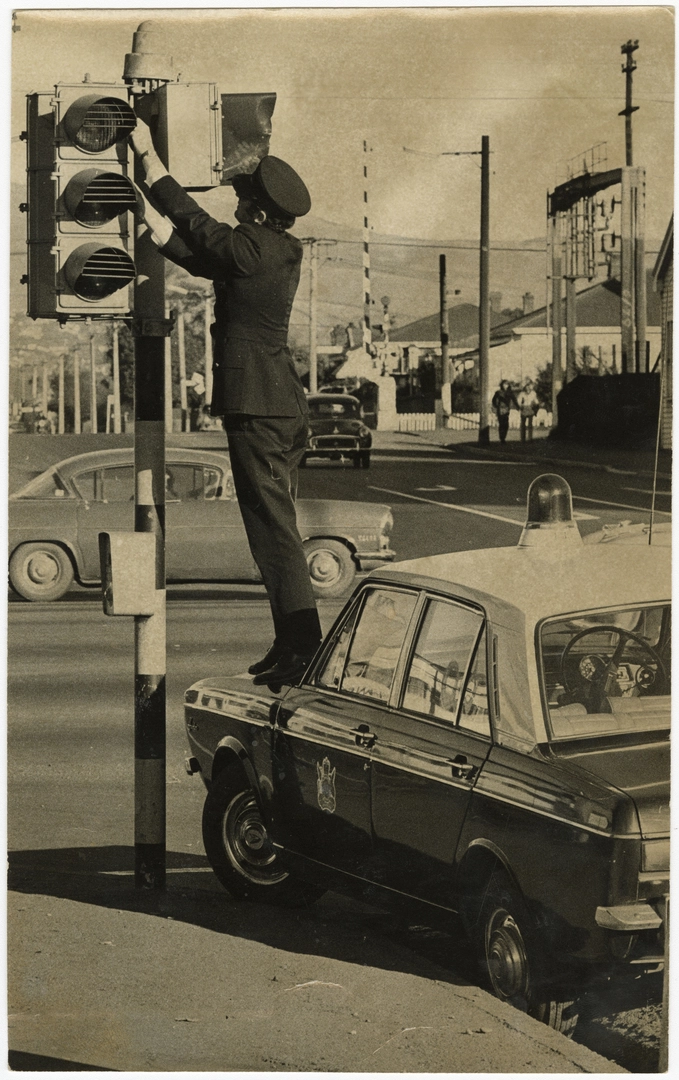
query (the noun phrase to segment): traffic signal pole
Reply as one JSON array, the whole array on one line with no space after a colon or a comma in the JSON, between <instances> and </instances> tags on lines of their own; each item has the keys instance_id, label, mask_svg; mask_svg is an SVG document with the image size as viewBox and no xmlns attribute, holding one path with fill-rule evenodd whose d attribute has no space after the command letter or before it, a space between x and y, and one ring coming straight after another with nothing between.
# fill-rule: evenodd
<instances>
[{"instance_id":1,"label":"traffic signal pole","mask_svg":"<svg viewBox=\"0 0 679 1080\"><path fill-rule=\"evenodd\" d=\"M489 136L482 136L480 248L480 286L479 319L479 430L478 441L480 446L488 445L490 441L489 397L490 305L489 282L489 252L490 248L489 229L490 207L490 161Z\"/></svg>"},{"instance_id":2,"label":"traffic signal pole","mask_svg":"<svg viewBox=\"0 0 679 1080\"><path fill-rule=\"evenodd\" d=\"M153 615L135 615L135 884L138 888L161 889L165 886L166 858L166 602L165 579L165 342L172 324L166 317L164 259L152 241L148 228L138 234L135 249L136 276L134 294L135 379L134 469L135 473L135 531L155 535L155 602ZM146 94L155 90L160 83L170 81L171 59L153 51L157 39L153 23L142 23L133 37L133 51L126 56L124 78L132 87L133 93ZM135 160L135 180L140 186L146 177L142 162Z\"/></svg>"}]
</instances>

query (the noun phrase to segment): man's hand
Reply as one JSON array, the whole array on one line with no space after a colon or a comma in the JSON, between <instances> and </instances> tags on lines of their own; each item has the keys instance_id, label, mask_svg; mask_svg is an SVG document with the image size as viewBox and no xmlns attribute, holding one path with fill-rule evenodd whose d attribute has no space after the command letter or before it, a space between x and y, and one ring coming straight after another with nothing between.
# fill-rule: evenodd
<instances>
[{"instance_id":1,"label":"man's hand","mask_svg":"<svg viewBox=\"0 0 679 1080\"><path fill-rule=\"evenodd\" d=\"M155 154L150 128L143 120L137 118L136 127L129 137L133 150L140 156L147 154Z\"/></svg>"}]
</instances>

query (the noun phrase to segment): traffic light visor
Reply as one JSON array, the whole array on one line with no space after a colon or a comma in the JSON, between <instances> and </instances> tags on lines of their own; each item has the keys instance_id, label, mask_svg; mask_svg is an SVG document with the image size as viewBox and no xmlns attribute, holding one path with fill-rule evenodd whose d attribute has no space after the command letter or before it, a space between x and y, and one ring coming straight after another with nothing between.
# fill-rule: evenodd
<instances>
[{"instance_id":1,"label":"traffic light visor","mask_svg":"<svg viewBox=\"0 0 679 1080\"><path fill-rule=\"evenodd\" d=\"M80 246L71 253L64 266L64 276L73 293L82 300L93 302L101 301L129 284L135 276L135 269L131 257L121 248L106 246L96 243L88 243Z\"/></svg>"},{"instance_id":2,"label":"traffic light visor","mask_svg":"<svg viewBox=\"0 0 679 1080\"><path fill-rule=\"evenodd\" d=\"M68 183L64 193L64 201L69 214L78 224L95 228L111 222L114 218L127 211L134 210L138 201L138 193L132 181L120 173L107 172L97 169L88 169L77 173Z\"/></svg>"},{"instance_id":3,"label":"traffic light visor","mask_svg":"<svg viewBox=\"0 0 679 1080\"><path fill-rule=\"evenodd\" d=\"M136 117L130 105L122 99L92 94L77 99L68 109L63 120L64 129L70 141L81 150L91 153L101 153L127 137L136 127Z\"/></svg>"}]
</instances>

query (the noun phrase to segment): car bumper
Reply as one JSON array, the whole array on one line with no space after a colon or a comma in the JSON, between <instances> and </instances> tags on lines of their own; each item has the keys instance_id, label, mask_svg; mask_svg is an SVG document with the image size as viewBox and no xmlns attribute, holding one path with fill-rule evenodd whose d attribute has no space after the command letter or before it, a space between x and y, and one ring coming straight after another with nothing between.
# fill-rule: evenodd
<instances>
[{"instance_id":1,"label":"car bumper","mask_svg":"<svg viewBox=\"0 0 679 1080\"><path fill-rule=\"evenodd\" d=\"M307 446L306 451L306 456L337 456L342 454L355 453L368 448L362 447L359 440L353 437L347 436L329 436L325 437L312 438Z\"/></svg>"},{"instance_id":2,"label":"car bumper","mask_svg":"<svg viewBox=\"0 0 679 1080\"><path fill-rule=\"evenodd\" d=\"M357 552L356 557L359 564L359 569L363 571L373 570L388 562L392 562L395 558L395 552L389 549L373 552Z\"/></svg>"}]
</instances>

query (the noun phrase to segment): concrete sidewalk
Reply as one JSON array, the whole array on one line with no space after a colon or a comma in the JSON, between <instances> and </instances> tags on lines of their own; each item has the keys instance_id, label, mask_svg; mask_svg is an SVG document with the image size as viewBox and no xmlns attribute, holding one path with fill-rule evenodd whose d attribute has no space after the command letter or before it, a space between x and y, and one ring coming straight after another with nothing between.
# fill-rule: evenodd
<instances>
[{"instance_id":1,"label":"concrete sidewalk","mask_svg":"<svg viewBox=\"0 0 679 1080\"><path fill-rule=\"evenodd\" d=\"M498 442L496 430L491 429L491 444L487 447L479 447L476 433L472 430L456 431L442 430L403 433L373 432L373 445L376 450L412 447L423 444L447 449L459 455L485 457L493 457L499 460L529 460L554 468L567 465L609 472L652 477L655 465L655 447L630 448L622 447L613 448L562 441L549 438L549 429L537 429L531 442L521 442L517 431L510 431L506 443ZM658 479L670 480L672 471L672 455L670 450L660 450L658 456Z\"/></svg>"},{"instance_id":2,"label":"concrete sidewalk","mask_svg":"<svg viewBox=\"0 0 679 1080\"><path fill-rule=\"evenodd\" d=\"M53 874L44 891L31 889L27 867L8 898L12 946L9 963L10 1011L10 1065L15 1071L96 1070L169 1072L226 1071L576 1073L626 1072L619 1066L461 980L433 961L414 957L378 933L368 935L350 902L331 894L305 913L233 903L209 873L173 872L163 897L136 893L129 879L81 869L76 901L68 870Z\"/></svg>"}]
</instances>

